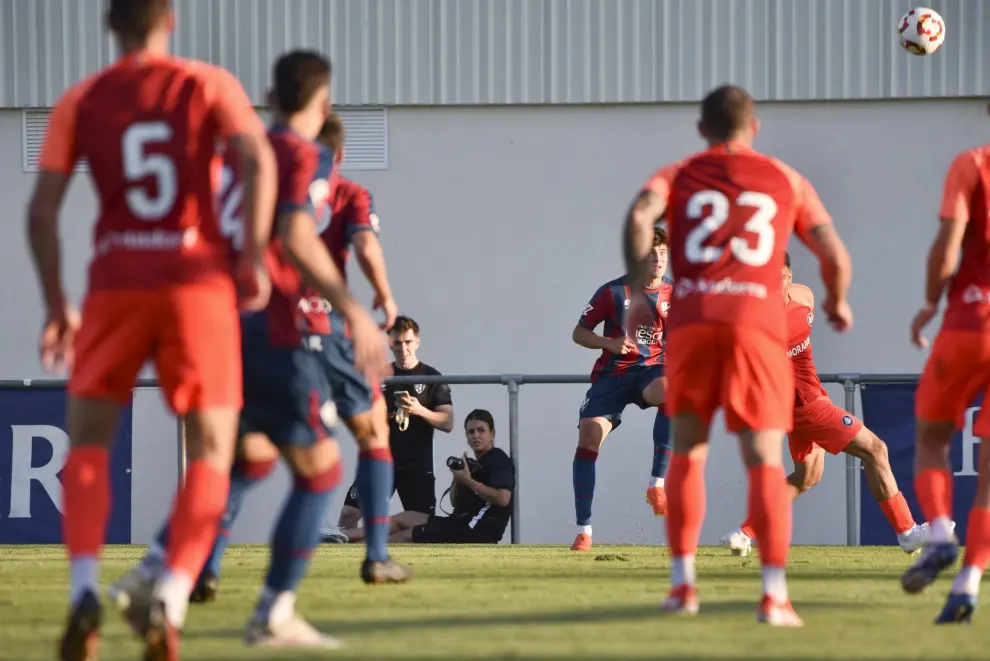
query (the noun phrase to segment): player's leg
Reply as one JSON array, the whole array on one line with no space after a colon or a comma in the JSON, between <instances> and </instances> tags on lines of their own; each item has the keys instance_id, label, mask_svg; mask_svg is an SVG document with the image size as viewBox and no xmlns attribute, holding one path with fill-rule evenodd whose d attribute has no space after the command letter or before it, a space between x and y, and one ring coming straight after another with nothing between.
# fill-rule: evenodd
<instances>
[{"instance_id":1,"label":"player's leg","mask_svg":"<svg viewBox=\"0 0 990 661\"><path fill-rule=\"evenodd\" d=\"M945 605L936 620L936 624L957 623L968 623L977 606L980 583L990 558L990 426L990 422L981 410L974 427L974 433L981 438L977 459L977 481L974 502L969 514L966 534L964 558L960 569L953 583Z\"/></svg>"},{"instance_id":2,"label":"player's leg","mask_svg":"<svg viewBox=\"0 0 990 661\"><path fill-rule=\"evenodd\" d=\"M387 544L389 529L389 505L394 488L394 470L389 444L389 432L386 407L378 384L368 384L362 375L355 370L353 344L339 333L323 338L323 352L322 357L339 416L344 420L359 446L359 455L355 484L365 530L366 554L362 575L368 576L384 571L397 581L404 570L389 559ZM389 565L383 568L372 567L375 563Z\"/></svg>"},{"instance_id":3,"label":"player's leg","mask_svg":"<svg viewBox=\"0 0 990 661\"><path fill-rule=\"evenodd\" d=\"M241 325L233 285L224 287L197 285L162 290L157 322L155 363L164 396L172 410L183 418L187 463L183 484L179 488L171 511L165 567L155 584L147 608L130 612L131 621L144 636L147 658L170 658L178 654L178 632L183 625L192 591L214 544L227 503L242 400Z\"/></svg>"},{"instance_id":4,"label":"player's leg","mask_svg":"<svg viewBox=\"0 0 990 661\"><path fill-rule=\"evenodd\" d=\"M670 458L671 447L670 422L665 409L667 382L662 366L650 370L646 387L642 389L641 398L648 406L657 408L653 429L653 457L650 480L646 493L646 499L656 516L663 516L666 512L667 503L664 487L664 480Z\"/></svg>"},{"instance_id":5,"label":"player's leg","mask_svg":"<svg viewBox=\"0 0 990 661\"><path fill-rule=\"evenodd\" d=\"M572 551L589 551L592 547L592 531L591 520L596 478L596 464L601 446L608 434L621 424L621 415L626 405L636 398L636 382L626 375L599 378L591 385L579 410L578 441L572 465L572 482L575 507L576 535L571 547Z\"/></svg>"},{"instance_id":6,"label":"player's leg","mask_svg":"<svg viewBox=\"0 0 990 661\"><path fill-rule=\"evenodd\" d=\"M825 451L815 443L798 438L792 433L789 438L789 448L795 469L788 475L787 480L791 501L820 483L823 476ZM756 534L751 517L747 517L741 526L723 537L719 542L727 545L734 555L747 556L751 549Z\"/></svg>"},{"instance_id":7,"label":"player's leg","mask_svg":"<svg viewBox=\"0 0 990 661\"><path fill-rule=\"evenodd\" d=\"M612 423L608 418L597 416L596 417L582 418L579 423L579 431L578 444L572 464L572 482L574 498L577 533L571 547L572 551L589 551L592 547L592 532L591 519L596 479L596 463L602 443L613 427Z\"/></svg>"},{"instance_id":8,"label":"player's leg","mask_svg":"<svg viewBox=\"0 0 990 661\"><path fill-rule=\"evenodd\" d=\"M844 452L858 458L863 462L868 488L898 536L898 541L905 552L912 553L921 548L927 536L927 526L917 526L904 495L900 491L890 465L887 445L859 420L839 409L839 413L843 415L842 425L849 423L850 427L855 430L855 435L844 448Z\"/></svg>"},{"instance_id":9,"label":"player's leg","mask_svg":"<svg viewBox=\"0 0 990 661\"><path fill-rule=\"evenodd\" d=\"M337 648L341 642L319 632L296 613L295 604L298 585L307 572L312 555L320 542L319 528L330 502L333 490L339 483L341 475L339 449L335 441L324 433L309 445L302 443L304 436L284 429L282 455L293 474L293 487L278 519L272 537L270 562L263 589L245 632L245 638L249 645L260 646Z\"/></svg>"},{"instance_id":10,"label":"player's leg","mask_svg":"<svg viewBox=\"0 0 990 661\"><path fill-rule=\"evenodd\" d=\"M247 494L257 485L264 481L276 468L279 456L277 448L263 434L249 433L243 435L238 442L238 451L231 470L230 486L227 504L220 526L216 540L190 597L192 603L204 603L215 600L221 569L222 560L229 543L230 533L238 517Z\"/></svg>"},{"instance_id":11,"label":"player's leg","mask_svg":"<svg viewBox=\"0 0 990 661\"><path fill-rule=\"evenodd\" d=\"M748 513L756 534L762 568L763 595L757 613L757 621L777 626L795 627L804 625L791 606L787 590L786 569L792 535L792 514L791 495L783 464L783 445L785 433L793 427L794 397L793 371L786 353L780 350L780 344L762 332L745 329L732 329L731 351L725 365L722 395L728 429L739 436L742 456L749 480Z\"/></svg>"},{"instance_id":12,"label":"player's leg","mask_svg":"<svg viewBox=\"0 0 990 661\"><path fill-rule=\"evenodd\" d=\"M70 379L67 418L69 450L61 477L63 492L63 537L69 559L70 588L68 621L60 645L59 658L63 661L82 661L96 657L102 613L98 595L100 556L111 511L110 451L122 408L130 398L130 392L142 364L151 351L152 310L145 307L142 292L97 292L89 295L84 303L82 324L75 343L76 363Z\"/></svg>"},{"instance_id":13,"label":"player's leg","mask_svg":"<svg viewBox=\"0 0 990 661\"><path fill-rule=\"evenodd\" d=\"M666 405L672 420L673 450L665 486L667 501L666 529L672 557L671 590L663 605L665 612L695 614L699 608L696 585L695 558L706 507L704 471L708 448L708 436L710 421L717 408L722 375L723 344L716 326L700 324L671 333L668 342L672 358L667 365L668 386Z\"/></svg>"},{"instance_id":14,"label":"player's leg","mask_svg":"<svg viewBox=\"0 0 990 661\"><path fill-rule=\"evenodd\" d=\"M921 554L902 576L901 583L905 592L918 593L934 581L942 571L953 564L958 556L958 544L952 520L953 496L952 470L949 455L951 439L961 424L966 407L985 386L988 375L985 365L990 361L990 353L979 333L940 331L934 342L916 391L915 491L924 516L929 525L928 539Z\"/></svg>"}]
</instances>

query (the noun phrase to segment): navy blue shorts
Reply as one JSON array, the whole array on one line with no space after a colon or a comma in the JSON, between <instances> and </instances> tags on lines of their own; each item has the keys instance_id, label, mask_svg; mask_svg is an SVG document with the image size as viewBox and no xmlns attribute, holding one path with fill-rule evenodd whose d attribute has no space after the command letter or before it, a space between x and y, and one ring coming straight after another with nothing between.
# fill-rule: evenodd
<instances>
[{"instance_id":1,"label":"navy blue shorts","mask_svg":"<svg viewBox=\"0 0 990 661\"><path fill-rule=\"evenodd\" d=\"M337 412L341 419L349 420L360 414L370 410L376 393L368 384L363 375L355 369L353 343L342 332L318 336L322 345L320 358L326 378L329 382Z\"/></svg>"},{"instance_id":2,"label":"navy blue shorts","mask_svg":"<svg viewBox=\"0 0 990 661\"><path fill-rule=\"evenodd\" d=\"M627 405L634 404L644 409L652 407L643 398L643 392L648 385L665 374L664 366L659 365L636 369L616 376L601 377L591 385L580 408L579 419L602 417L608 419L616 429L621 423L621 414Z\"/></svg>"},{"instance_id":3,"label":"navy blue shorts","mask_svg":"<svg viewBox=\"0 0 990 661\"><path fill-rule=\"evenodd\" d=\"M262 315L260 322L246 315L242 319L243 386L244 404L240 418L240 434L263 433L277 446L311 445L332 435L336 414L329 383L326 378L318 350L303 348L270 348Z\"/></svg>"}]
</instances>

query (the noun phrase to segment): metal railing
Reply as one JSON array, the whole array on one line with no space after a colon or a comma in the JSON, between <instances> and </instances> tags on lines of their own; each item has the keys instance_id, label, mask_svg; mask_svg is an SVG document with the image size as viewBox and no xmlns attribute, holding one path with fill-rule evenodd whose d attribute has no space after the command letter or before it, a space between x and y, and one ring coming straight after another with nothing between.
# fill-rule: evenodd
<instances>
[{"instance_id":1,"label":"metal railing","mask_svg":"<svg viewBox=\"0 0 990 661\"><path fill-rule=\"evenodd\" d=\"M389 377L385 382L396 384L505 385L508 393L509 442L510 454L518 477L520 465L519 412L519 391L521 385L544 385L589 384L589 375L544 375L503 374L499 375L450 375ZM821 382L842 385L844 390L844 408L851 414L856 415L856 392L863 385L886 383L915 383L920 377L916 374L878 374L837 373L819 375ZM851 455L846 455L846 485L847 545L854 546L859 545L859 473L861 469L860 461ZM57 389L66 387L66 381L61 379L23 379L19 380L0 380L0 389ZM519 544L520 518L520 486L517 479L512 501L511 540L513 544ZM176 426L179 478L181 484L186 465L184 429L179 420ZM159 383L152 379L142 379L136 384L137 388L157 388Z\"/></svg>"}]
</instances>

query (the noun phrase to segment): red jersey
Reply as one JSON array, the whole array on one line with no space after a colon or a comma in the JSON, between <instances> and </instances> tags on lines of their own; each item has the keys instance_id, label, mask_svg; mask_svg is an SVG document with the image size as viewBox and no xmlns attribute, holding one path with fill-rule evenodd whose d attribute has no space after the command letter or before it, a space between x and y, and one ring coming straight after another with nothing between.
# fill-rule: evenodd
<instances>
[{"instance_id":1,"label":"red jersey","mask_svg":"<svg viewBox=\"0 0 990 661\"><path fill-rule=\"evenodd\" d=\"M792 284L789 290L789 298L786 306L787 350L793 369L795 380L795 408L828 394L820 382L813 360L811 336L815 305L813 292L804 285Z\"/></svg>"},{"instance_id":2,"label":"red jersey","mask_svg":"<svg viewBox=\"0 0 990 661\"><path fill-rule=\"evenodd\" d=\"M945 329L990 332L990 145L963 151L951 164L946 180L939 216L945 219L964 219L967 223L963 239L959 267L950 284L947 296L947 306L941 327Z\"/></svg>"},{"instance_id":3,"label":"red jersey","mask_svg":"<svg viewBox=\"0 0 990 661\"><path fill-rule=\"evenodd\" d=\"M346 178L336 177L329 199L331 214L330 226L321 234L322 238L337 266L346 280L346 265L349 258L353 237L360 231L372 231L377 235L380 230L379 219L375 212L372 196L366 188Z\"/></svg>"},{"instance_id":4,"label":"red jersey","mask_svg":"<svg viewBox=\"0 0 990 661\"><path fill-rule=\"evenodd\" d=\"M668 322L670 329L698 323L712 323L757 328L784 345L786 339L781 272L789 239L795 227L801 233L832 221L810 183L784 163L737 143L721 144L656 172L644 187L660 196L666 205L671 270L674 275L674 307Z\"/></svg>"},{"instance_id":5,"label":"red jersey","mask_svg":"<svg viewBox=\"0 0 990 661\"><path fill-rule=\"evenodd\" d=\"M276 217L301 210L314 218L317 232L324 230L329 223L329 209L326 204L333 160L329 151L317 142L305 138L283 126L275 126L268 132L276 158L279 181ZM265 255L267 265L272 277L273 289L270 303L265 311L270 345L276 347L299 347L302 333L329 333L328 305L323 298L308 289L304 284L300 274L285 255L280 241L275 240Z\"/></svg>"},{"instance_id":6,"label":"red jersey","mask_svg":"<svg viewBox=\"0 0 990 661\"><path fill-rule=\"evenodd\" d=\"M71 173L79 160L87 159L99 200L99 213L94 232L94 256L89 269L89 290L143 290L194 282L231 280L228 244L219 227L212 185L218 159L215 148L224 139L239 134L264 134L263 126L240 84L228 71L200 62L136 51L70 89L55 104L40 160L41 170Z\"/></svg>"},{"instance_id":7,"label":"red jersey","mask_svg":"<svg viewBox=\"0 0 990 661\"><path fill-rule=\"evenodd\" d=\"M653 313L650 318L630 320L637 330L633 339L637 345L637 350L619 356L604 349L592 369L592 382L603 376L617 376L636 368L664 365L664 337L672 290L671 285L664 281L658 288L644 290ZM578 322L591 331L604 322L603 336L610 339L625 338L626 312L629 308L630 290L625 275L604 284L596 291Z\"/></svg>"}]
</instances>

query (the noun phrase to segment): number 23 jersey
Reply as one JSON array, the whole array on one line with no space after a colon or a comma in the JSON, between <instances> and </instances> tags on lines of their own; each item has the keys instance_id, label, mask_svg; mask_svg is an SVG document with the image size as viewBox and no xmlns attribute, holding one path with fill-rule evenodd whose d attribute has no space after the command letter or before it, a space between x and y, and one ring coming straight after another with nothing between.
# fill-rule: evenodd
<instances>
[{"instance_id":1,"label":"number 23 jersey","mask_svg":"<svg viewBox=\"0 0 990 661\"><path fill-rule=\"evenodd\" d=\"M665 201L671 265L675 280L672 304L667 324L667 332L696 323L713 323L759 329L784 345L787 339L781 275L790 234L795 230L804 236L815 227L832 222L812 185L802 176L782 162L737 143L721 144L657 171L644 186Z\"/></svg>"}]
</instances>

